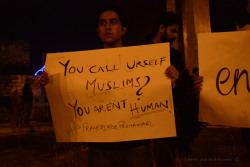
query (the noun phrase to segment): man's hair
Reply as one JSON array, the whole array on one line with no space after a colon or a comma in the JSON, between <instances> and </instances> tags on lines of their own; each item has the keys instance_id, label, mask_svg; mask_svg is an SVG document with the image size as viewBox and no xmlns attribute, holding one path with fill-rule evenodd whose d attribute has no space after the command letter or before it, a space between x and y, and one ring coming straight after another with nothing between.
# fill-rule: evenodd
<instances>
[{"instance_id":1,"label":"man's hair","mask_svg":"<svg viewBox=\"0 0 250 167\"><path fill-rule=\"evenodd\" d=\"M181 21L179 17L173 12L164 12L166 13L162 13L157 19L154 25L153 32L154 35L158 32L160 24L161 26L162 24L165 28L171 25L175 25L174 24L179 26L180 28L181 26Z\"/></svg>"},{"instance_id":2,"label":"man's hair","mask_svg":"<svg viewBox=\"0 0 250 167\"><path fill-rule=\"evenodd\" d=\"M117 13L118 16L120 20L122 27L127 27L127 21L125 15L121 6L121 5L115 3L109 4L102 5L102 7L97 10L96 15L96 28L98 25L99 18L102 13L106 11L115 11L113 12Z\"/></svg>"},{"instance_id":3,"label":"man's hair","mask_svg":"<svg viewBox=\"0 0 250 167\"><path fill-rule=\"evenodd\" d=\"M142 44L147 44L152 43L152 40L157 33L159 29L159 26L162 25L166 28L167 27L171 25L175 25L174 24L179 26L179 30L181 27L181 21L177 15L173 12L165 12L163 13L157 18L153 28L153 31L148 35L146 37L142 42Z\"/></svg>"}]
</instances>

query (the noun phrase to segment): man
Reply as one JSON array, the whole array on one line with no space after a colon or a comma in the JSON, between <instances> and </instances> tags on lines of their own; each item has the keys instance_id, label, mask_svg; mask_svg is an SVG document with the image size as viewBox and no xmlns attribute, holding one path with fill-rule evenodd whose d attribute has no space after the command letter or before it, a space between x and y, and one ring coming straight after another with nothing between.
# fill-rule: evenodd
<instances>
[{"instance_id":1,"label":"man","mask_svg":"<svg viewBox=\"0 0 250 167\"><path fill-rule=\"evenodd\" d=\"M89 143L89 166L92 167L152 167L152 161L150 149L149 144L149 140L143 140L141 141L115 142L113 143ZM110 6L109 7L105 7L101 9L98 13L97 24L97 32L99 37L103 43L104 48L115 48L123 46L122 38L126 33L127 30L126 23L122 14L116 7ZM41 85L43 86L48 83L48 74L45 72L43 72L41 78Z\"/></svg>"},{"instance_id":2,"label":"man","mask_svg":"<svg viewBox=\"0 0 250 167\"><path fill-rule=\"evenodd\" d=\"M33 103L33 99L32 86L31 88L32 83L32 79L30 78L26 78L24 88L23 86L22 93L23 108L23 112L21 118L21 126L26 132L26 130L28 131L32 131L32 128L31 130L30 125L29 123L32 110Z\"/></svg>"},{"instance_id":3,"label":"man","mask_svg":"<svg viewBox=\"0 0 250 167\"><path fill-rule=\"evenodd\" d=\"M11 102L11 108L12 112L11 117L11 123L14 133L20 126L21 115L23 112L22 98L19 96L17 88L16 90L15 88L12 92L12 94L10 98Z\"/></svg>"},{"instance_id":4,"label":"man","mask_svg":"<svg viewBox=\"0 0 250 167\"><path fill-rule=\"evenodd\" d=\"M177 134L177 138L169 138L153 140L153 148L154 156L156 161L157 167L175 166L175 154L176 146L179 150L180 156L189 155L191 151L189 147L189 144L195 136L197 131L197 124L198 114L196 109L195 111L195 94L201 90L202 82L203 82L202 77L195 77L193 80L190 76L184 64L178 51L171 47L170 50L170 56L171 66L167 68L165 73L168 78L171 78L171 82L173 87L173 96L175 111L176 124ZM179 30L181 26L181 22L175 13L171 12L167 12L162 14L157 20L154 26L153 32L143 41L143 44L153 44L157 43L170 42L170 46L174 42L178 35Z\"/></svg>"}]
</instances>

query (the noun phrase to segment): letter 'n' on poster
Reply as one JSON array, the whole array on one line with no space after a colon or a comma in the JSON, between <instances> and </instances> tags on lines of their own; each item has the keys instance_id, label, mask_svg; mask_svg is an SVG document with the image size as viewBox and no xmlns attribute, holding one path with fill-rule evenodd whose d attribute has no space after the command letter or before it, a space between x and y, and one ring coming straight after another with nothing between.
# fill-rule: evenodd
<instances>
[{"instance_id":1,"label":"letter 'n' on poster","mask_svg":"<svg viewBox=\"0 0 250 167\"><path fill-rule=\"evenodd\" d=\"M199 114L199 120L203 122L207 122L213 125L222 125L236 127L250 127L250 62L250 45L249 41L250 37L250 31L240 31L236 32L210 33L199 34L198 39L199 64L200 74L204 79L203 87L200 95Z\"/></svg>"},{"instance_id":2,"label":"letter 'n' on poster","mask_svg":"<svg viewBox=\"0 0 250 167\"><path fill-rule=\"evenodd\" d=\"M49 103L51 110L57 142L112 142L171 137L176 136L176 132L171 82L164 74L167 67L170 66L170 47L168 42L161 44L154 44L148 45L86 51L58 53L52 53L47 55L46 64L46 72L48 73L50 81L46 87Z\"/></svg>"}]
</instances>

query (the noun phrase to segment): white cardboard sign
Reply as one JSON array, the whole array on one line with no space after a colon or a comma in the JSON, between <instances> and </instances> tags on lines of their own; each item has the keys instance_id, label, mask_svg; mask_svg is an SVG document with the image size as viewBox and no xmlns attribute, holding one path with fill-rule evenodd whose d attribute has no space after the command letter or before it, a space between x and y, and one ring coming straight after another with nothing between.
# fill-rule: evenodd
<instances>
[{"instance_id":1,"label":"white cardboard sign","mask_svg":"<svg viewBox=\"0 0 250 167\"><path fill-rule=\"evenodd\" d=\"M170 137L176 136L174 113L174 109L172 97L171 81L166 77L164 73L167 67L170 66L170 52L169 43L148 45L86 51L48 54L46 61L46 71L49 75L50 81L46 88L47 93L52 115L56 137L58 142L111 142Z\"/></svg>"},{"instance_id":2,"label":"white cardboard sign","mask_svg":"<svg viewBox=\"0 0 250 167\"><path fill-rule=\"evenodd\" d=\"M250 86L249 81L250 73L250 31L243 31L239 32L208 33L199 34L198 39L199 61L200 75L204 77L204 85L200 95L199 118L200 121L207 122L217 125L221 125L237 127L250 127Z\"/></svg>"}]
</instances>

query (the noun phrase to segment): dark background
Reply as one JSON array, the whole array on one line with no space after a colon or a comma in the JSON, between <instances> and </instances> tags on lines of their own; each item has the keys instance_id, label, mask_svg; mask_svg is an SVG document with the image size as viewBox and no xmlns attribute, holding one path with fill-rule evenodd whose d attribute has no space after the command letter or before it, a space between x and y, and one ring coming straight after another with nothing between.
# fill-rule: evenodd
<instances>
[{"instance_id":1,"label":"dark background","mask_svg":"<svg viewBox=\"0 0 250 167\"><path fill-rule=\"evenodd\" d=\"M242 27L249 23L250 19L246 9L248 6L248 0L209 0L210 9L210 13L211 31L214 32L237 31L237 24L241 27Z\"/></svg>"},{"instance_id":2,"label":"dark background","mask_svg":"<svg viewBox=\"0 0 250 167\"><path fill-rule=\"evenodd\" d=\"M10 70L22 74L34 74L35 71L42 67L44 63L43 56L47 53L73 51L96 49L103 47L96 34L95 19L96 12L102 5L113 1L111 0L87 0L72 0L66 1L50 0L1 0L0 9L1 23L0 32L0 40L28 40L30 47L30 60L31 62L28 70ZM151 1L137 0L119 0L119 3L125 11L129 11L126 14L128 22L128 31L125 39L125 45L136 45L150 32L153 21L158 15L166 9L165 0L155 0ZM6 73L10 73L7 70Z\"/></svg>"},{"instance_id":3,"label":"dark background","mask_svg":"<svg viewBox=\"0 0 250 167\"><path fill-rule=\"evenodd\" d=\"M166 11L166 4L165 0L67 0L69 1L57 0L0 0L0 40L29 40L30 56L30 63L26 68L20 69L14 66L7 70L0 70L0 74L27 74L25 75L33 74L44 65L44 58L47 53L73 51L88 50L101 48L102 46L96 34L95 20L96 22L95 13L99 7L108 2L115 2L119 1L119 3L127 13L126 14L128 22L128 31L125 39L125 45L135 45L139 44L147 34L151 31L155 18L162 12ZM236 23L244 14L242 11L244 5L247 5L247 0L210 0L210 5L211 27L212 32L232 31L236 30Z\"/></svg>"}]
</instances>

